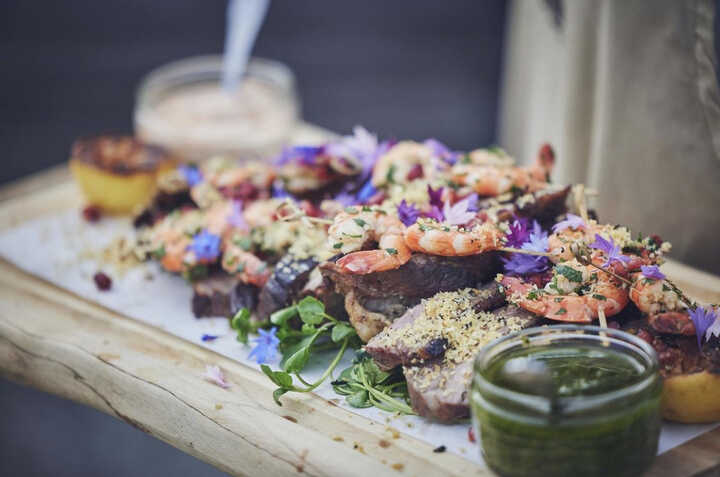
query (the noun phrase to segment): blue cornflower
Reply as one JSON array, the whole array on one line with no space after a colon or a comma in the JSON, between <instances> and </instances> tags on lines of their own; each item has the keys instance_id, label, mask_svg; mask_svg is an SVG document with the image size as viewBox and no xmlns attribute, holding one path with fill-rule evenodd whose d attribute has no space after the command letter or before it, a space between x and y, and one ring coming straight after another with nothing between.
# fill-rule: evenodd
<instances>
[{"instance_id":1,"label":"blue cornflower","mask_svg":"<svg viewBox=\"0 0 720 477\"><path fill-rule=\"evenodd\" d=\"M201 260L214 260L219 256L221 240L219 236L211 233L204 229L201 232L194 236L192 243L186 248L194 252L196 257Z\"/></svg>"},{"instance_id":2,"label":"blue cornflower","mask_svg":"<svg viewBox=\"0 0 720 477\"><path fill-rule=\"evenodd\" d=\"M204 342L213 341L219 337L217 335L203 334L201 338L202 341Z\"/></svg>"},{"instance_id":3,"label":"blue cornflower","mask_svg":"<svg viewBox=\"0 0 720 477\"><path fill-rule=\"evenodd\" d=\"M379 191L375 188L372 183L369 179L363 186L360 190L357 195L357 199L359 203L365 203Z\"/></svg>"},{"instance_id":4,"label":"blue cornflower","mask_svg":"<svg viewBox=\"0 0 720 477\"><path fill-rule=\"evenodd\" d=\"M249 358L254 358L258 364L266 363L275 358L277 354L277 349L279 344L279 340L276 336L277 328L273 326L270 330L258 329L259 336L252 339L254 346L249 355Z\"/></svg>"},{"instance_id":5,"label":"blue cornflower","mask_svg":"<svg viewBox=\"0 0 720 477\"><path fill-rule=\"evenodd\" d=\"M185 165L178 166L178 170L185 180L190 187L192 187L200 183L204 180L202 173L199 169L193 166Z\"/></svg>"}]
</instances>

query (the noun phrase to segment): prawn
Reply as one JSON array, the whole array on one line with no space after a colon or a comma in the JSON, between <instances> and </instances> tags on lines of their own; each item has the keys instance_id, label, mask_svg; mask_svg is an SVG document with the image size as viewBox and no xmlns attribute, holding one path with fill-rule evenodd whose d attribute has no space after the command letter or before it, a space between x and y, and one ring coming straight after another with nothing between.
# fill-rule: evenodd
<instances>
[{"instance_id":1,"label":"prawn","mask_svg":"<svg viewBox=\"0 0 720 477\"><path fill-rule=\"evenodd\" d=\"M493 224L487 223L478 224L469 229L465 229L457 226L449 226L429 220L421 220L406 229L404 236L407 246L413 251L421 252L434 255L449 256L465 256L478 254L488 251L497 249L502 246L503 233Z\"/></svg>"},{"instance_id":2,"label":"prawn","mask_svg":"<svg viewBox=\"0 0 720 477\"><path fill-rule=\"evenodd\" d=\"M574 260L554 266L551 280L542 288L531 282L526 282L518 277L505 276L501 279L508 301L529 311L553 320L567 322L589 323L598 318L601 309L608 318L618 313L629 303L628 292L619 280L589 265L584 265Z\"/></svg>"},{"instance_id":3,"label":"prawn","mask_svg":"<svg viewBox=\"0 0 720 477\"><path fill-rule=\"evenodd\" d=\"M374 187L381 187L392 183L401 184L409 182L415 178L427 176L433 172L433 152L428 146L412 141L402 141L393 146L392 148L378 159L374 167L371 180Z\"/></svg>"},{"instance_id":4,"label":"prawn","mask_svg":"<svg viewBox=\"0 0 720 477\"><path fill-rule=\"evenodd\" d=\"M546 187L555 161L554 153L551 147L546 144L541 148L535 161L529 167L489 165L485 163L463 162L455 164L450 171L452 181L463 186L469 186L480 195L493 197L509 192L515 187L530 192L535 192Z\"/></svg>"},{"instance_id":5,"label":"prawn","mask_svg":"<svg viewBox=\"0 0 720 477\"><path fill-rule=\"evenodd\" d=\"M336 216L328 232L328 240L333 249L338 250L347 254L336 261L343 273L354 274L366 274L399 268L411 258L411 251L406 244L403 236L404 226L396 215L392 215L380 209L373 209L366 207L359 209L350 207ZM360 250L368 241L374 241L378 243L378 248L373 250Z\"/></svg>"},{"instance_id":6,"label":"prawn","mask_svg":"<svg viewBox=\"0 0 720 477\"><path fill-rule=\"evenodd\" d=\"M695 335L696 330L687 308L676 291L662 280L658 280L646 277L641 272L632 275L633 281L629 293L630 300L635 304L640 311L647 315L648 323L652 328L661 333L688 335Z\"/></svg>"}]
</instances>

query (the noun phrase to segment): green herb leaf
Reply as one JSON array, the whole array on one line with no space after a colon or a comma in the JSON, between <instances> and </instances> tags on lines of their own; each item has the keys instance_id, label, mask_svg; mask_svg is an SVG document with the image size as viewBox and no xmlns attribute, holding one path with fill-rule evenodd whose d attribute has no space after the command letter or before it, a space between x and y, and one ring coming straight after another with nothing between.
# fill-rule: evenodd
<instances>
[{"instance_id":1,"label":"green herb leaf","mask_svg":"<svg viewBox=\"0 0 720 477\"><path fill-rule=\"evenodd\" d=\"M341 341L355 333L355 329L352 327L345 323L338 323L332 328L331 335L331 340L335 343L340 343Z\"/></svg>"},{"instance_id":2,"label":"green herb leaf","mask_svg":"<svg viewBox=\"0 0 720 477\"><path fill-rule=\"evenodd\" d=\"M237 331L237 340L246 344L248 341L248 335L251 331L255 331L257 328L250 323L250 311L246 308L241 308L230 321L231 328Z\"/></svg>"},{"instance_id":3,"label":"green herb leaf","mask_svg":"<svg viewBox=\"0 0 720 477\"><path fill-rule=\"evenodd\" d=\"M282 404L279 399L281 396L290 391L291 391L291 389L283 388L277 388L273 393L273 398L275 402L278 406L282 406Z\"/></svg>"},{"instance_id":4,"label":"green herb leaf","mask_svg":"<svg viewBox=\"0 0 720 477\"><path fill-rule=\"evenodd\" d=\"M153 255L155 259L160 260L166 255L166 251L165 246L163 243L159 248L152 252Z\"/></svg>"},{"instance_id":5,"label":"green herb leaf","mask_svg":"<svg viewBox=\"0 0 720 477\"><path fill-rule=\"evenodd\" d=\"M346 402L352 407L357 408L365 408L372 407L372 404L369 400L369 396L368 391L364 389L360 389L346 398Z\"/></svg>"},{"instance_id":6,"label":"green herb leaf","mask_svg":"<svg viewBox=\"0 0 720 477\"><path fill-rule=\"evenodd\" d=\"M342 242L338 242L333 245L334 250L335 249L339 249L342 248L343 244Z\"/></svg>"},{"instance_id":7,"label":"green herb leaf","mask_svg":"<svg viewBox=\"0 0 720 477\"><path fill-rule=\"evenodd\" d=\"M394 174L396 170L396 166L393 164L391 164L388 170L385 178L387 182L391 184L395 183L394 178Z\"/></svg>"},{"instance_id":8,"label":"green herb leaf","mask_svg":"<svg viewBox=\"0 0 720 477\"><path fill-rule=\"evenodd\" d=\"M350 214L357 214L358 212L358 210L356 208L352 207L347 207L343 210L347 213Z\"/></svg>"},{"instance_id":9,"label":"green herb leaf","mask_svg":"<svg viewBox=\"0 0 720 477\"><path fill-rule=\"evenodd\" d=\"M276 311L270 315L270 322L275 325L280 326L284 326L288 320L296 316L298 312L297 307L294 305L289 307Z\"/></svg>"},{"instance_id":10,"label":"green herb leaf","mask_svg":"<svg viewBox=\"0 0 720 477\"><path fill-rule=\"evenodd\" d=\"M603 301L607 300L607 299L604 295L598 294L594 294L591 296L595 299Z\"/></svg>"},{"instance_id":11,"label":"green herb leaf","mask_svg":"<svg viewBox=\"0 0 720 477\"><path fill-rule=\"evenodd\" d=\"M392 255L396 255L398 254L398 250L394 248L386 248L385 250L388 254Z\"/></svg>"},{"instance_id":12,"label":"green herb leaf","mask_svg":"<svg viewBox=\"0 0 720 477\"><path fill-rule=\"evenodd\" d=\"M300 301L297 305L297 309L303 322L316 325L321 323L323 321L325 313L325 308L324 304L315 298L310 296L307 296Z\"/></svg>"},{"instance_id":13,"label":"green herb leaf","mask_svg":"<svg viewBox=\"0 0 720 477\"><path fill-rule=\"evenodd\" d=\"M565 276L568 280L573 282L580 283L583 281L582 272L571 267L564 265L557 265L555 268L556 273L560 275Z\"/></svg>"},{"instance_id":14,"label":"green herb leaf","mask_svg":"<svg viewBox=\"0 0 720 477\"><path fill-rule=\"evenodd\" d=\"M561 308L554 314L559 315L563 315L567 313L567 310L565 308Z\"/></svg>"},{"instance_id":15,"label":"green herb leaf","mask_svg":"<svg viewBox=\"0 0 720 477\"><path fill-rule=\"evenodd\" d=\"M363 227L368 223L364 221L365 220L358 218L353 219L353 220L358 226Z\"/></svg>"}]
</instances>

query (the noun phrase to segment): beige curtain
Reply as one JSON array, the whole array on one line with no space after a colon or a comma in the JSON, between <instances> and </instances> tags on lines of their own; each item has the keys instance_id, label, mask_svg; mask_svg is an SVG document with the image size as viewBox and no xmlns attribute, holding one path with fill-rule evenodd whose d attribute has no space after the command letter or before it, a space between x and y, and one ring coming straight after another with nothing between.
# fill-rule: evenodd
<instances>
[{"instance_id":1,"label":"beige curtain","mask_svg":"<svg viewBox=\"0 0 720 477\"><path fill-rule=\"evenodd\" d=\"M500 125L501 143L517 157L529 159L540 143L549 139L556 147L559 159L553 180L564 183L584 182L601 193L594 203L602 221L629 225L635 232L656 233L673 243L673 258L720 274L720 105L713 38L714 1L638 0L582 0L562 1L518 0L511 4L507 34Z\"/></svg>"}]
</instances>

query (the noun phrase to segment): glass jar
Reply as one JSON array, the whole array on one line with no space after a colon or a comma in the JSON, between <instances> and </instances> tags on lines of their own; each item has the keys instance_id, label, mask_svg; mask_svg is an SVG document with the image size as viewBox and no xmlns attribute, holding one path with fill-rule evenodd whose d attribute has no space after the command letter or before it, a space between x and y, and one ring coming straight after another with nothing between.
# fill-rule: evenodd
<instances>
[{"instance_id":1,"label":"glass jar","mask_svg":"<svg viewBox=\"0 0 720 477\"><path fill-rule=\"evenodd\" d=\"M514 476L615 476L638 475L648 468L656 454L661 425L660 404L662 386L656 353L645 341L622 331L592 326L561 325L528 329L499 339L485 347L476 358L471 396L473 421L484 458L489 467L501 475Z\"/></svg>"},{"instance_id":2,"label":"glass jar","mask_svg":"<svg viewBox=\"0 0 720 477\"><path fill-rule=\"evenodd\" d=\"M249 62L246 73L235 91L228 93L221 89L222 56L199 56L172 62L150 72L139 84L134 114L135 134L145 142L162 146L181 158L197 161L216 155L227 155L238 158L261 157L276 153L289 139L298 120L300 107L295 85L295 77L288 67L276 61L254 58Z\"/></svg>"}]
</instances>

